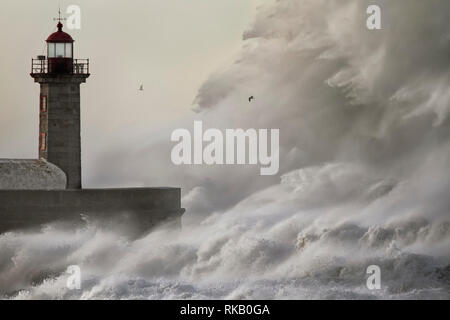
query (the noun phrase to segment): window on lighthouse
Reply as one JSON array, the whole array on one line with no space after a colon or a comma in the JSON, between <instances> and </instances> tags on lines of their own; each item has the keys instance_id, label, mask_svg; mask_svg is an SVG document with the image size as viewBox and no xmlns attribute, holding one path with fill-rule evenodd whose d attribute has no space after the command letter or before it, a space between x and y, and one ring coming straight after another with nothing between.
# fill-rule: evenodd
<instances>
[{"instance_id":1,"label":"window on lighthouse","mask_svg":"<svg viewBox=\"0 0 450 320\"><path fill-rule=\"evenodd\" d=\"M68 58L72 58L72 43L66 43L65 46L65 57Z\"/></svg>"},{"instance_id":2,"label":"window on lighthouse","mask_svg":"<svg viewBox=\"0 0 450 320\"><path fill-rule=\"evenodd\" d=\"M46 151L47 148L46 133L41 133L40 140L40 150L42 151Z\"/></svg>"},{"instance_id":3,"label":"window on lighthouse","mask_svg":"<svg viewBox=\"0 0 450 320\"><path fill-rule=\"evenodd\" d=\"M45 95L41 95L41 103L40 108L41 112L47 112L47 96Z\"/></svg>"},{"instance_id":4,"label":"window on lighthouse","mask_svg":"<svg viewBox=\"0 0 450 320\"><path fill-rule=\"evenodd\" d=\"M65 44L63 43L56 43L56 52L55 54L57 58L64 57L65 53L64 50L65 52Z\"/></svg>"},{"instance_id":5,"label":"window on lighthouse","mask_svg":"<svg viewBox=\"0 0 450 320\"><path fill-rule=\"evenodd\" d=\"M48 57L51 58L72 58L72 52L73 48L72 47L72 43L49 43L48 46Z\"/></svg>"},{"instance_id":6,"label":"window on lighthouse","mask_svg":"<svg viewBox=\"0 0 450 320\"><path fill-rule=\"evenodd\" d=\"M48 46L48 57L50 58L54 58L55 56L55 45L57 44L53 43L49 43Z\"/></svg>"}]
</instances>

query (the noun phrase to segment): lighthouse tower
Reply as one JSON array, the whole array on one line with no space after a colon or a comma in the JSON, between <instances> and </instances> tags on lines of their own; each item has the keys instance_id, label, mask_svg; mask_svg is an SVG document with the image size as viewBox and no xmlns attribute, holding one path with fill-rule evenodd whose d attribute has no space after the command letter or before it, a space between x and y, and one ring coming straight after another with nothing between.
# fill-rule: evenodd
<instances>
[{"instance_id":1,"label":"lighthouse tower","mask_svg":"<svg viewBox=\"0 0 450 320\"><path fill-rule=\"evenodd\" d=\"M80 125L80 86L89 76L89 59L74 59L74 41L70 35L62 31L63 25L60 18L57 26L58 30L47 38L47 56L38 56L37 59L32 59L32 66L31 75L40 86L39 108L40 112L39 137L39 158L54 164L64 171L67 176L67 189L81 189L82 185L81 178L81 148Z\"/></svg>"}]
</instances>

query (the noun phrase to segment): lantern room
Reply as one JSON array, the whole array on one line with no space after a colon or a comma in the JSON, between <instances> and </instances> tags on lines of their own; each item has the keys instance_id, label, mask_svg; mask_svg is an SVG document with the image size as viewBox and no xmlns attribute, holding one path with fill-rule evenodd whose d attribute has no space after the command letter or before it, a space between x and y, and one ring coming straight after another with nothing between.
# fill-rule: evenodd
<instances>
[{"instance_id":1,"label":"lantern room","mask_svg":"<svg viewBox=\"0 0 450 320\"><path fill-rule=\"evenodd\" d=\"M47 43L47 53L49 73L73 73L73 45L74 41L70 35L62 31L63 25L60 21L57 26L58 31L50 35L46 41Z\"/></svg>"}]
</instances>

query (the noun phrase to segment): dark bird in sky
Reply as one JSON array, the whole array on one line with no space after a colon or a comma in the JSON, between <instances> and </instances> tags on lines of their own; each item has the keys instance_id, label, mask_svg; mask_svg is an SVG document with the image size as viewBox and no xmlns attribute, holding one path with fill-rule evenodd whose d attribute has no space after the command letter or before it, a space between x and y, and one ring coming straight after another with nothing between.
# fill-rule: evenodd
<instances>
[{"instance_id":1,"label":"dark bird in sky","mask_svg":"<svg viewBox=\"0 0 450 320\"><path fill-rule=\"evenodd\" d=\"M248 100L250 102L255 99L254 96L250 96Z\"/></svg>"},{"instance_id":2,"label":"dark bird in sky","mask_svg":"<svg viewBox=\"0 0 450 320\"><path fill-rule=\"evenodd\" d=\"M139 91L144 91L143 85L140 85Z\"/></svg>"}]
</instances>

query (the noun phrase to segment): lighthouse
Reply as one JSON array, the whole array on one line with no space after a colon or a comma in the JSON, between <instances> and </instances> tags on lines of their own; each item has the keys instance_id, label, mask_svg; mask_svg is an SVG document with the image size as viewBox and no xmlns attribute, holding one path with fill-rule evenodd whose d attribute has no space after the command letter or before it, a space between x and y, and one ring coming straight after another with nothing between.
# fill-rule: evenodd
<instances>
[{"instance_id":1,"label":"lighthouse","mask_svg":"<svg viewBox=\"0 0 450 320\"><path fill-rule=\"evenodd\" d=\"M87 189L82 187L81 174L80 100L80 87L89 76L89 59L74 59L74 39L63 31L62 17L58 17L57 31L47 38L47 55L38 57L31 62L31 75L40 86L39 103L39 159L0 159L0 234L7 231L34 228L52 222L62 222L66 225L74 225L91 221L98 221L102 224L112 226L121 226L131 236L138 236L146 233L158 226L181 228L181 218L185 210L181 206L181 188L155 188L141 187L137 188Z\"/></svg>"},{"instance_id":2,"label":"lighthouse","mask_svg":"<svg viewBox=\"0 0 450 320\"><path fill-rule=\"evenodd\" d=\"M58 18L57 30L47 38L47 56L38 56L36 60L32 58L31 75L35 82L40 84L39 107L39 158L57 166L66 174L67 182L67 189L82 189L81 172L81 146L80 123L80 86L89 76L89 59L74 59L74 40L69 34L63 31L62 19Z\"/></svg>"}]
</instances>

